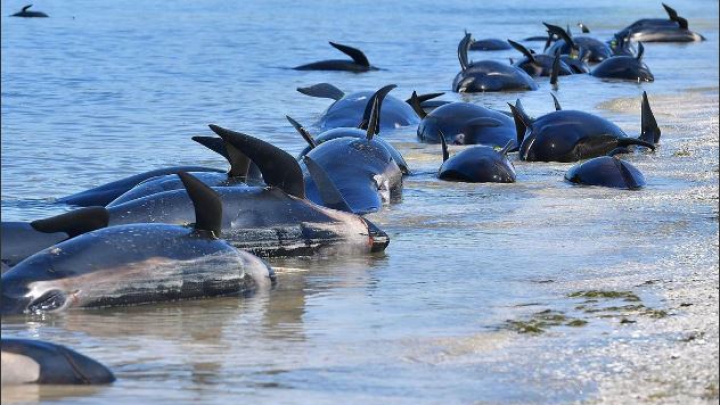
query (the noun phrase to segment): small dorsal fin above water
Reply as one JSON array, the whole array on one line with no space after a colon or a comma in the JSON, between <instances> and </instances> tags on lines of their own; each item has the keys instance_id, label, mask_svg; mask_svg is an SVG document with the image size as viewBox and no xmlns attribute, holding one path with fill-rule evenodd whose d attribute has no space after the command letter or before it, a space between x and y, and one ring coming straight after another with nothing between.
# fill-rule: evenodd
<instances>
[{"instance_id":1,"label":"small dorsal fin above water","mask_svg":"<svg viewBox=\"0 0 720 405\"><path fill-rule=\"evenodd\" d=\"M560 104L556 96L554 96L556 95L551 93L552 99L553 97L554 104L556 111L561 111L562 109Z\"/></svg>"},{"instance_id":2,"label":"small dorsal fin above water","mask_svg":"<svg viewBox=\"0 0 720 405\"><path fill-rule=\"evenodd\" d=\"M408 101L408 102L415 112L421 119L426 117L428 115L427 114L423 108L422 109L421 103L417 94L414 90L411 96L411 97Z\"/></svg>"},{"instance_id":3,"label":"small dorsal fin above water","mask_svg":"<svg viewBox=\"0 0 720 405\"><path fill-rule=\"evenodd\" d=\"M439 138L440 136L441 146L442 152L443 162L447 161L449 158L449 152L447 142L444 133L440 130L438 130Z\"/></svg>"},{"instance_id":4,"label":"small dorsal fin above water","mask_svg":"<svg viewBox=\"0 0 720 405\"><path fill-rule=\"evenodd\" d=\"M178 174L193 204L195 212L195 220L194 229L202 235L206 235L212 238L220 238L222 226L222 217L223 207L221 198L217 192L190 174L183 172L179 172Z\"/></svg>"},{"instance_id":5,"label":"small dorsal fin above water","mask_svg":"<svg viewBox=\"0 0 720 405\"><path fill-rule=\"evenodd\" d=\"M631 190L636 190L642 188L642 184L638 182L633 173L626 166L627 164L615 155L612 160L619 172L627 188Z\"/></svg>"},{"instance_id":6,"label":"small dorsal fin above water","mask_svg":"<svg viewBox=\"0 0 720 405\"><path fill-rule=\"evenodd\" d=\"M551 73L550 78L550 83L553 87L553 88L557 89L558 85L558 80L559 76L561 59L561 55L559 53L555 55L555 57L553 61Z\"/></svg>"},{"instance_id":7,"label":"small dorsal fin above water","mask_svg":"<svg viewBox=\"0 0 720 405\"><path fill-rule=\"evenodd\" d=\"M34 4L30 4L26 5L27 6L22 7L21 12L27 12L33 5Z\"/></svg>"},{"instance_id":8,"label":"small dorsal fin above water","mask_svg":"<svg viewBox=\"0 0 720 405\"><path fill-rule=\"evenodd\" d=\"M640 139L647 142L651 142L656 145L659 141L661 136L661 132L651 108L649 102L646 92L643 92L643 97L641 109L641 130Z\"/></svg>"},{"instance_id":9,"label":"small dorsal fin above water","mask_svg":"<svg viewBox=\"0 0 720 405\"><path fill-rule=\"evenodd\" d=\"M522 53L527 59L533 63L537 63L533 53L527 48L521 44L512 40L508 39L507 42L515 49Z\"/></svg>"},{"instance_id":10,"label":"small dorsal fin above water","mask_svg":"<svg viewBox=\"0 0 720 405\"><path fill-rule=\"evenodd\" d=\"M311 149L313 149L318 146L317 141L313 137L304 127L291 117L286 115L286 118L296 130L304 139L307 142Z\"/></svg>"},{"instance_id":11,"label":"small dorsal fin above water","mask_svg":"<svg viewBox=\"0 0 720 405\"><path fill-rule=\"evenodd\" d=\"M247 178L250 166L253 162L240 151L225 142L222 138L199 136L194 136L192 139L211 150L225 157L230 165L228 173L229 177L239 177L244 179Z\"/></svg>"},{"instance_id":12,"label":"small dorsal fin above water","mask_svg":"<svg viewBox=\"0 0 720 405\"><path fill-rule=\"evenodd\" d=\"M587 34L588 34L591 32L589 28L584 24L581 22L580 22L576 25L580 28L581 28L582 33Z\"/></svg>"},{"instance_id":13,"label":"small dorsal fin above water","mask_svg":"<svg viewBox=\"0 0 720 405\"><path fill-rule=\"evenodd\" d=\"M499 154L504 156L507 157L508 153L517 146L515 141L511 140L509 140L505 146L501 149L497 151Z\"/></svg>"},{"instance_id":14,"label":"small dorsal fin above water","mask_svg":"<svg viewBox=\"0 0 720 405\"><path fill-rule=\"evenodd\" d=\"M369 61L362 51L358 49L348 46L333 42L329 42L330 45L344 53L352 58L354 62L361 66L370 67Z\"/></svg>"},{"instance_id":15,"label":"small dorsal fin above water","mask_svg":"<svg viewBox=\"0 0 720 405\"><path fill-rule=\"evenodd\" d=\"M331 84L327 83L320 83L306 87L298 87L296 90L301 93L312 97L321 98L327 98L332 99L336 101L341 99L345 96L344 92Z\"/></svg>"},{"instance_id":16,"label":"small dorsal fin above water","mask_svg":"<svg viewBox=\"0 0 720 405\"><path fill-rule=\"evenodd\" d=\"M283 150L267 142L249 135L229 130L210 123L210 129L251 159L258 166L266 185L279 188L289 194L299 198L305 198L304 183L302 171L296 159Z\"/></svg>"},{"instance_id":17,"label":"small dorsal fin above water","mask_svg":"<svg viewBox=\"0 0 720 405\"><path fill-rule=\"evenodd\" d=\"M369 129L370 123L375 101L378 100L378 112L376 116L377 119L373 131L373 135L379 133L380 127L380 111L384 99L390 91L391 91L398 86L394 84L390 84L383 87L377 91L369 98L364 111L362 120L358 127L361 129Z\"/></svg>"},{"instance_id":18,"label":"small dorsal fin above water","mask_svg":"<svg viewBox=\"0 0 720 405\"><path fill-rule=\"evenodd\" d=\"M316 185L324 206L334 209L351 213L353 212L349 205L335 185L325 170L310 157L306 155L303 158L306 166L312 178Z\"/></svg>"},{"instance_id":19,"label":"small dorsal fin above water","mask_svg":"<svg viewBox=\"0 0 720 405\"><path fill-rule=\"evenodd\" d=\"M466 32L465 35L458 45L458 57L461 68L463 71L466 70L469 65L468 56L468 50L471 40L471 34Z\"/></svg>"},{"instance_id":20,"label":"small dorsal fin above water","mask_svg":"<svg viewBox=\"0 0 720 405\"><path fill-rule=\"evenodd\" d=\"M99 207L87 207L76 209L72 211L52 217L31 222L30 224L32 228L40 232L47 233L53 233L62 232L67 234L70 238L98 229L103 228L108 226L109 218L109 214L106 208L97 206Z\"/></svg>"}]
</instances>

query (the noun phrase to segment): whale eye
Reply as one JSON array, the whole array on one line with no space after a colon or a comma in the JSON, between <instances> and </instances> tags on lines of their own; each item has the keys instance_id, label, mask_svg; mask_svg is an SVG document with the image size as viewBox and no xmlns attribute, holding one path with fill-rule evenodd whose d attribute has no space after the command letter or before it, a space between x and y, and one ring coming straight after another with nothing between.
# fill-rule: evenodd
<instances>
[{"instance_id":1,"label":"whale eye","mask_svg":"<svg viewBox=\"0 0 720 405\"><path fill-rule=\"evenodd\" d=\"M62 308L66 302L66 296L61 290L50 290L45 293L30 303L27 308L26 312L36 314L54 311Z\"/></svg>"}]
</instances>

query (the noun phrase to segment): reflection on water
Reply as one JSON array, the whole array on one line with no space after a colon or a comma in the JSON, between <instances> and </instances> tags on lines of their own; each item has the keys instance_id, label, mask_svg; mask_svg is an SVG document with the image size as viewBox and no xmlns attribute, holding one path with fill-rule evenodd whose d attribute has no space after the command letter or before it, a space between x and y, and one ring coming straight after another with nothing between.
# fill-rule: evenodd
<instances>
[{"instance_id":1,"label":"reflection on water","mask_svg":"<svg viewBox=\"0 0 720 405\"><path fill-rule=\"evenodd\" d=\"M673 3L709 41L696 44L646 44L646 61L657 78L652 84L604 82L588 76L561 77L558 96L564 108L591 111L613 120L632 136L640 131L640 94L646 89L664 136L656 153L638 151L624 158L644 172L649 185L639 192L573 186L562 179L570 164L514 162L519 180L514 184L477 185L440 182L435 176L442 160L439 146L418 144L414 128L401 128L382 134L402 152L415 175L407 178L402 202L368 217L392 237L388 251L377 256L271 260L280 280L277 288L252 295L121 308L67 312L56 316L3 318L2 335L43 339L69 346L110 366L119 381L98 389L45 387L2 388L2 402L50 399L55 403L185 403L228 404L238 402L331 404L344 403L551 403L579 401L596 391L595 382L583 374L588 361L581 353L627 332L595 316L582 328L558 327L532 339L503 328L507 319L521 319L548 309L580 317L568 293L597 287L622 277L636 278L635 286L657 278L657 262L683 273L715 265L717 258L718 21L716 1ZM67 210L51 204L54 198L162 165L196 164L223 167L226 163L188 138L209 132L205 125L215 123L262 137L296 154L305 144L283 118L286 113L301 122L314 122L330 102L297 94L294 88L325 81L352 92L398 83L392 94L404 99L412 92L447 91L459 68L455 49L466 27L476 37L522 38L543 33L541 21L564 24L581 19L602 39L637 18L663 16L655 1L582 4L566 1L530 5L525 2L437 3L273 2L218 4L186 1L128 6L83 2L42 5L51 18L42 22L6 18L16 4L2 3L2 220L31 220ZM359 47L381 71L361 75L338 72L296 72L285 68L309 61L335 57L327 39ZM537 92L442 96L502 109L518 96L534 117L554 110L546 78ZM517 57L515 50L490 53L471 52L471 59ZM663 304L650 291L637 289L644 305L655 308Z\"/></svg>"}]
</instances>

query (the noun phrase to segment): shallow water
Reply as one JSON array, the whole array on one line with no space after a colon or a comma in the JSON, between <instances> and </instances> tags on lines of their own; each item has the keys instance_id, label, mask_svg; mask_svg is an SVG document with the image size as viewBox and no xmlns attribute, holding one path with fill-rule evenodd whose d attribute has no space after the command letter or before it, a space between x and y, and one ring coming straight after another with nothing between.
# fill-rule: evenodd
<instances>
[{"instance_id":1,"label":"shallow water","mask_svg":"<svg viewBox=\"0 0 720 405\"><path fill-rule=\"evenodd\" d=\"M645 173L649 185L639 192L572 186L561 179L569 164L515 162L519 182L507 186L442 183L433 176L442 161L439 146L418 144L414 128L402 128L382 134L401 150L415 174L406 180L403 201L369 217L393 238L385 254L370 257L273 260L280 281L277 289L247 298L227 298L127 308L70 312L57 316L2 319L2 336L30 337L65 344L110 366L119 378L114 385L97 389L2 389L3 401L45 399L61 403L234 403L239 398L268 403L569 403L593 396L597 382L583 374L582 358L562 355L604 345L624 334L616 324L581 314L567 293L601 287L605 278L633 275L640 283L654 278L658 263L670 263L670 274L717 266L717 107L718 79L718 3L710 1L672 3L708 41L690 44L646 44L646 61L657 78L654 83L605 82L589 76L561 77L558 97L565 108L592 111L613 120L630 134L640 132L640 93L647 91L664 135L657 153L638 152L627 158ZM295 87L329 81L345 91L374 89L393 82L399 86L391 94L404 99L412 92L446 91L445 100L467 100L499 109L519 97L535 117L553 110L547 78L536 92L459 95L449 91L459 67L455 50L465 28L476 37L522 38L543 33L541 22L573 25L580 19L601 39L639 18L664 16L659 1L599 2L592 6L564 0L546 5L502 1L437 3L424 0L406 4L336 1L237 3L176 1L171 3L47 2L34 5L52 18L28 20L6 17L25 3L2 3L2 220L32 220L65 211L50 199L164 165L200 164L223 167L223 161L190 140L191 135L209 135L209 122L259 136L296 154L305 144L283 117L287 114L310 127L329 102L296 93ZM359 47L381 71L364 74L292 71L291 66L342 56L327 44L328 39ZM583 328L556 327L546 336L530 338L505 329L507 319L522 319L548 308L591 321ZM519 57L516 51L470 52L471 59ZM647 307L662 308L662 300L642 288L635 290Z\"/></svg>"}]
</instances>

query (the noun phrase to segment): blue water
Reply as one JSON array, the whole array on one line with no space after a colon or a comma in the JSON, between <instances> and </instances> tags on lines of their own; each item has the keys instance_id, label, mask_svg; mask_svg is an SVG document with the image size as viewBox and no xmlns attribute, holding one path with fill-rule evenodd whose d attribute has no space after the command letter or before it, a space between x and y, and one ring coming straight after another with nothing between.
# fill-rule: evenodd
<instances>
[{"instance_id":1,"label":"blue water","mask_svg":"<svg viewBox=\"0 0 720 405\"><path fill-rule=\"evenodd\" d=\"M109 365L120 379L113 386L93 391L30 391L27 396L71 403L236 403L238 399L272 403L553 403L580 400L595 392L595 384L568 379L548 389L542 376L558 367L527 365L534 352L505 347L516 340L515 334L497 332L505 320L526 313L525 304L570 308L562 299L566 291L540 281L596 282L609 268L666 259L677 244L714 233L711 205L704 201L666 202L698 185L677 174L711 170L717 147L674 172L667 168L674 152L700 135L683 131L710 116L679 117L688 112L682 100L676 110L657 115L665 136L662 151L630 158L648 176L648 188L638 193L572 187L561 180L569 165L516 163L518 183L511 185L475 185L443 183L432 176L441 163L439 147L416 142L415 128L401 128L381 134L396 144L418 175L407 179L403 201L371 217L393 237L385 256L273 261L279 272L279 288L244 300L224 299L102 311L75 311L51 318L3 321L2 335L41 338L68 345ZM136 173L167 165L197 164L224 167L223 160L191 141L190 136L211 134L206 125L212 123L258 136L295 154L306 145L284 118L287 113L310 128L330 101L306 97L294 88L327 81L347 92L398 84L391 94L404 99L415 89L420 93L445 91L444 100L463 100L501 109L519 97L530 113L539 116L554 109L546 77L536 92L459 95L451 92L451 81L459 69L456 50L465 28L477 38L492 37L518 39L545 33L541 21L563 25L582 21L602 40L640 17L664 17L664 12L657 1L546 2L492 1L477 2L420 0L411 2L307 1L220 2L214 1L133 2L44 1L33 6L51 15L48 19L9 18L24 2L2 2L2 220L32 220L62 212L68 208L52 205L52 199ZM708 40L698 44L646 44L645 60L657 79L654 83L605 82L589 76L561 77L558 96L564 108L591 111L617 122L632 135L639 132L639 95L688 97L700 91L718 94L718 3L714 1L675 1L672 5ZM295 71L288 68L318 60L343 57L327 40L359 47L380 71L363 74ZM600 334L611 327L598 321L585 328L563 332L585 345L604 344ZM519 58L515 51L469 53L473 60ZM619 98L637 100L633 103L601 109L597 106ZM676 235L658 246L654 236L669 229ZM555 347L561 343L536 338L528 346ZM700 257L698 266L713 258ZM540 51L542 43L528 43Z\"/></svg>"}]
</instances>

